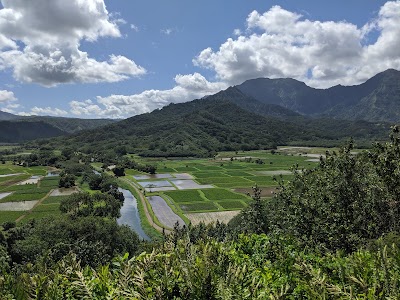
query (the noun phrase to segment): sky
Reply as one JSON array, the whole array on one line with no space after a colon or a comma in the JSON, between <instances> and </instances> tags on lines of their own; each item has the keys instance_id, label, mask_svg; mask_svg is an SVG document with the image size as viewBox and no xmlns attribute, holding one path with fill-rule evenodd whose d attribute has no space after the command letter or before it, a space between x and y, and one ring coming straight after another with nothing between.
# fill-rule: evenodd
<instances>
[{"instance_id":1,"label":"sky","mask_svg":"<svg viewBox=\"0 0 400 300\"><path fill-rule=\"evenodd\" d=\"M400 1L358 0L335 1L305 0L270 1L266 0L149 0L143 1L119 0L0 0L0 110L19 115L47 115L84 118L124 118L148 112L171 103L181 103L206 96L253 78L294 78L316 88L327 88L338 84L354 86L389 68L400 70Z\"/></svg>"}]
</instances>

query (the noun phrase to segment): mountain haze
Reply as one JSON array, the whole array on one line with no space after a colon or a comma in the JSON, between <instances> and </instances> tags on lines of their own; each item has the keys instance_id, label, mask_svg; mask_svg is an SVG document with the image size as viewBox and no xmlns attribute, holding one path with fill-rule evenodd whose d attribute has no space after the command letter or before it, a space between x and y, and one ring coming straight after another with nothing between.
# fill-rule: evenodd
<instances>
[{"instance_id":1,"label":"mountain haze","mask_svg":"<svg viewBox=\"0 0 400 300\"><path fill-rule=\"evenodd\" d=\"M364 120L378 122L400 122L400 71L389 69L373 77L362 84L353 86L343 86L339 85L326 89L316 89L308 86L304 83L293 79L268 79L262 78L249 80L240 85L235 87L246 95L252 97L261 103L268 104L275 104L306 116L321 117L321 116L339 119L354 120Z\"/></svg>"}]
</instances>

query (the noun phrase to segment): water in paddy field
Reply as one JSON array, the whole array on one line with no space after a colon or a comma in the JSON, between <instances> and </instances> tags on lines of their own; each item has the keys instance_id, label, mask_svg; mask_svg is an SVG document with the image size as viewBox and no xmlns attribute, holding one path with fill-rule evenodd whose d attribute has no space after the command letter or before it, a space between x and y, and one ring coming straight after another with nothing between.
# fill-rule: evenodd
<instances>
[{"instance_id":1,"label":"water in paddy field","mask_svg":"<svg viewBox=\"0 0 400 300\"><path fill-rule=\"evenodd\" d=\"M150 239L146 234L142 228L138 210L137 205L137 200L130 191L125 189L119 188L119 191L123 193L125 200L123 205L120 211L121 217L116 220L119 225L127 225L137 233L140 238L149 241Z\"/></svg>"}]
</instances>

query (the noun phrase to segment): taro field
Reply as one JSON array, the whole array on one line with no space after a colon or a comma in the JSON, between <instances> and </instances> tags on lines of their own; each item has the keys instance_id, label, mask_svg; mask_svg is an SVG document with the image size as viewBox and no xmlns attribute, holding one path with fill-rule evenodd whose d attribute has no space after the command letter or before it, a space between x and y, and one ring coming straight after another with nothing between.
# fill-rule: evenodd
<instances>
[{"instance_id":1,"label":"taro field","mask_svg":"<svg viewBox=\"0 0 400 300\"><path fill-rule=\"evenodd\" d=\"M127 178L147 196L161 196L172 209L179 215L195 223L201 219L206 222L218 220L226 222L251 201L252 187L256 185L262 189L261 196L265 198L272 197L278 185L277 180L284 182L292 178L291 167L297 165L301 168L311 168L315 166L320 155L324 150L319 151L308 148L285 147L281 150L272 151L225 152L212 159L179 159L151 158L145 159L137 157L132 157L142 163L157 164L157 174L150 175L131 170L126 170Z\"/></svg>"},{"instance_id":2,"label":"taro field","mask_svg":"<svg viewBox=\"0 0 400 300\"><path fill-rule=\"evenodd\" d=\"M8 164L4 164L0 166L0 223L14 221L18 223L24 223L34 218L36 219L45 217L51 215L56 215L60 214L59 208L59 204L63 197L63 191L58 190L58 176L50 176L46 167L24 167Z\"/></svg>"}]
</instances>

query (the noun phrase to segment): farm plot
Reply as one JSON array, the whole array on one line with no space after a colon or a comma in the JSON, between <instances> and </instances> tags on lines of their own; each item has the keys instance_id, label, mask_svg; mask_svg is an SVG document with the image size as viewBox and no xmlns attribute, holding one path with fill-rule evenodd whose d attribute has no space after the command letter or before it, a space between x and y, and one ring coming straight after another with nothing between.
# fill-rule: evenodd
<instances>
[{"instance_id":1,"label":"farm plot","mask_svg":"<svg viewBox=\"0 0 400 300\"><path fill-rule=\"evenodd\" d=\"M0 200L0 203L10 202L29 201L35 200L39 200L46 196L48 194L46 193L24 193L22 194L14 193Z\"/></svg>"},{"instance_id":2,"label":"farm plot","mask_svg":"<svg viewBox=\"0 0 400 300\"><path fill-rule=\"evenodd\" d=\"M177 221L181 227L186 224L185 223L179 216L175 214L162 197L158 196L150 196L152 197L148 197L149 202L155 215L160 222L166 226L170 228L173 228L176 223Z\"/></svg>"},{"instance_id":3,"label":"farm plot","mask_svg":"<svg viewBox=\"0 0 400 300\"><path fill-rule=\"evenodd\" d=\"M38 200L34 201L30 201L10 202L6 202L0 203L0 211L26 211L32 209L38 202Z\"/></svg>"},{"instance_id":4,"label":"farm plot","mask_svg":"<svg viewBox=\"0 0 400 300\"><path fill-rule=\"evenodd\" d=\"M228 200L226 201L219 201L217 202L218 204L219 205L226 210L234 210L241 209L247 206L248 205L242 202L243 201L235 200Z\"/></svg>"},{"instance_id":5,"label":"farm plot","mask_svg":"<svg viewBox=\"0 0 400 300\"><path fill-rule=\"evenodd\" d=\"M37 184L41 178L41 176L37 176L36 175L32 176L28 179L17 184L20 185Z\"/></svg>"},{"instance_id":6,"label":"farm plot","mask_svg":"<svg viewBox=\"0 0 400 300\"><path fill-rule=\"evenodd\" d=\"M22 180L25 180L31 176L27 174L23 174L23 175L10 176L2 177L0 179L0 185L4 185L16 183Z\"/></svg>"},{"instance_id":7,"label":"farm plot","mask_svg":"<svg viewBox=\"0 0 400 300\"><path fill-rule=\"evenodd\" d=\"M205 201L205 199L201 197L201 196L197 190L182 190L180 191L174 191L166 192L165 194L171 198L172 198L173 201L177 203L184 202L192 202Z\"/></svg>"},{"instance_id":8,"label":"farm plot","mask_svg":"<svg viewBox=\"0 0 400 300\"><path fill-rule=\"evenodd\" d=\"M216 211L220 209L214 204L216 203L205 201L207 202L198 202L184 203L180 203L180 205L179 205L182 211L187 212L193 212L212 211Z\"/></svg>"},{"instance_id":9,"label":"farm plot","mask_svg":"<svg viewBox=\"0 0 400 300\"><path fill-rule=\"evenodd\" d=\"M77 188L75 187L71 187L73 188L62 188L54 189L50 195L51 196L55 197L64 196L68 196L73 194L79 192Z\"/></svg>"},{"instance_id":10,"label":"farm plot","mask_svg":"<svg viewBox=\"0 0 400 300\"><path fill-rule=\"evenodd\" d=\"M197 225L200 223L210 224L210 223L218 221L222 223L227 223L234 217L239 214L239 211L223 211L219 212L213 212L193 213L189 213L185 214L188 219L190 220L193 225Z\"/></svg>"},{"instance_id":11,"label":"farm plot","mask_svg":"<svg viewBox=\"0 0 400 300\"><path fill-rule=\"evenodd\" d=\"M192 180L184 180L176 179L171 181L179 190L194 189L200 189L205 188L203 189L209 188L213 188L213 186L211 185L200 185L194 181Z\"/></svg>"},{"instance_id":12,"label":"farm plot","mask_svg":"<svg viewBox=\"0 0 400 300\"><path fill-rule=\"evenodd\" d=\"M0 225L4 223L5 222L14 222L20 217L24 214L24 212L18 211L0 211Z\"/></svg>"},{"instance_id":13,"label":"farm plot","mask_svg":"<svg viewBox=\"0 0 400 300\"><path fill-rule=\"evenodd\" d=\"M240 185L244 184L248 186L251 186L251 181L247 179L239 177L230 177L224 176L226 177L216 177L202 178L198 178L197 181L201 184L213 184L217 185L226 183L231 184L235 184Z\"/></svg>"},{"instance_id":14,"label":"farm plot","mask_svg":"<svg viewBox=\"0 0 400 300\"><path fill-rule=\"evenodd\" d=\"M39 219L51 216L53 216L61 214L58 204L41 204L36 207L30 212L22 219L22 223L25 223L32 219Z\"/></svg>"},{"instance_id":15,"label":"farm plot","mask_svg":"<svg viewBox=\"0 0 400 300\"><path fill-rule=\"evenodd\" d=\"M242 194L240 194L224 189L206 189L200 191L205 194L203 195L208 199L212 201L225 200L237 200L235 199L242 200L246 200L250 199Z\"/></svg>"}]
</instances>

